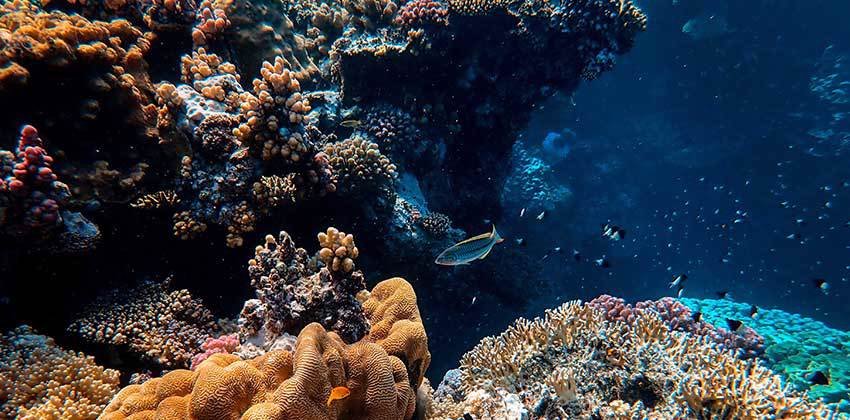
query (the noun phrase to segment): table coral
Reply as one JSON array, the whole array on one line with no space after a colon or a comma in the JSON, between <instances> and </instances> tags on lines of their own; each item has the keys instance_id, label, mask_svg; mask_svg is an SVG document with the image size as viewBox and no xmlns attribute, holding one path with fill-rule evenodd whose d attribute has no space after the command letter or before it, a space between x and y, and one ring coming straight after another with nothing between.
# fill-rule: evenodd
<instances>
[{"instance_id":1,"label":"table coral","mask_svg":"<svg viewBox=\"0 0 850 420\"><path fill-rule=\"evenodd\" d=\"M218 333L214 317L201 300L192 297L186 289L170 291L170 278L160 282L146 281L134 288L127 290L114 290L97 298L80 316L68 326L67 331L93 343L112 345L130 352L140 359L168 368L187 366L191 358L206 339Z\"/></svg>"},{"instance_id":2,"label":"table coral","mask_svg":"<svg viewBox=\"0 0 850 420\"><path fill-rule=\"evenodd\" d=\"M264 245L256 247L254 258L249 261L248 268L252 287L256 290L257 298L246 302L240 315L240 335L243 341L259 340L260 345L268 348L274 340L284 332L295 333L311 322L319 322L326 328L334 330L348 342L358 341L367 331L368 325L356 296L365 286L363 274L353 266L359 253L352 236L341 233L335 228L330 228L318 236L322 248L313 259L304 248L296 248L294 242L286 232L280 232L277 238L267 234Z\"/></svg>"},{"instance_id":3,"label":"table coral","mask_svg":"<svg viewBox=\"0 0 850 420\"><path fill-rule=\"evenodd\" d=\"M102 418L107 420L146 416L164 419L238 418L249 419L411 419L416 405L415 390L422 378L408 377L409 366L417 366L416 372L424 371L430 359L427 342L410 285L402 279L392 279L376 285L371 297L364 301L364 307L376 309L369 312L370 323L382 326L360 341L347 345L335 332L328 332L317 323L308 324L300 332L294 352L275 350L253 359L243 361L231 354L214 354L199 365L195 371L177 370L139 385L131 385L121 390L105 410ZM331 404L326 404L327 397L334 386L347 386L351 392L349 397ZM417 324L419 329L409 327L410 323Z\"/></svg>"},{"instance_id":4,"label":"table coral","mask_svg":"<svg viewBox=\"0 0 850 420\"><path fill-rule=\"evenodd\" d=\"M821 402L787 389L776 374L752 360L743 360L719 348L707 338L679 331L671 331L656 311L638 311L627 321L608 321L602 308L577 302L569 302L533 320L519 319L499 336L487 337L463 357L460 368L460 381L463 399L457 402L445 394L433 404L430 418L450 418L460 412L469 412L479 418L491 418L492 407L475 403L476 393L497 391L505 394L505 398L517 395L531 418L579 418L617 412L630 418L797 418L830 419L836 414ZM569 368L569 375L562 375L570 383L553 387L552 372Z\"/></svg>"},{"instance_id":5,"label":"table coral","mask_svg":"<svg viewBox=\"0 0 850 420\"><path fill-rule=\"evenodd\" d=\"M0 417L26 420L67 418L72 419L93 419L97 417L119 388L119 371L99 367L92 357L76 352L62 349L50 338L36 334L29 326L21 326L0 337Z\"/></svg>"}]
</instances>

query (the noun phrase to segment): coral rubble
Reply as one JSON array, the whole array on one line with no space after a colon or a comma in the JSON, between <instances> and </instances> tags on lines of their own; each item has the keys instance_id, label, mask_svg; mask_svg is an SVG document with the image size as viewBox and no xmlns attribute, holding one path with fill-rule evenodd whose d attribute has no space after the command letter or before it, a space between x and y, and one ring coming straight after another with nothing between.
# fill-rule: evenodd
<instances>
[{"instance_id":1,"label":"coral rubble","mask_svg":"<svg viewBox=\"0 0 850 420\"><path fill-rule=\"evenodd\" d=\"M119 387L119 371L106 369L96 364L93 358L77 352L62 349L50 338L36 334L29 326L21 326L0 337L0 417L24 419L94 419L100 414Z\"/></svg>"},{"instance_id":2,"label":"coral rubble","mask_svg":"<svg viewBox=\"0 0 850 420\"><path fill-rule=\"evenodd\" d=\"M170 278L160 282L146 281L131 290L114 290L98 298L74 321L67 328L68 332L77 335L90 342L109 345L131 352L140 358L166 368L182 367L187 366L193 355L210 336L217 335L218 328L212 314L199 299L193 298L187 290L169 290Z\"/></svg>"},{"instance_id":3,"label":"coral rubble","mask_svg":"<svg viewBox=\"0 0 850 420\"><path fill-rule=\"evenodd\" d=\"M545 317L532 320L520 319L499 336L487 337L462 358L458 379L461 398L456 400L450 392L439 393L431 408L431 418L456 418L465 413L471 413L477 418L521 418L505 412L514 411L527 418L803 418L832 419L835 413L821 402L786 388L778 375L753 360L743 360L720 348L707 337L671 330L656 311L638 311L626 320L607 320L605 310L593 305L571 302L546 312Z\"/></svg>"},{"instance_id":4,"label":"coral rubble","mask_svg":"<svg viewBox=\"0 0 850 420\"><path fill-rule=\"evenodd\" d=\"M131 385L120 391L106 409L103 419L119 419L145 416L166 419L221 417L251 419L288 418L311 419L409 419L413 416L416 400L415 391L422 381L421 373L427 368L430 358L427 348L427 341L416 304L416 297L408 283L400 279L392 279L378 284L363 304L372 325L371 333L358 342L347 344L336 334L315 323L309 324L300 331L294 352L274 350L250 360L241 360L238 356L227 354L214 354L200 364L195 371L176 370L138 385ZM347 386L351 393L349 397L332 403L325 403L332 387Z\"/></svg>"}]
</instances>

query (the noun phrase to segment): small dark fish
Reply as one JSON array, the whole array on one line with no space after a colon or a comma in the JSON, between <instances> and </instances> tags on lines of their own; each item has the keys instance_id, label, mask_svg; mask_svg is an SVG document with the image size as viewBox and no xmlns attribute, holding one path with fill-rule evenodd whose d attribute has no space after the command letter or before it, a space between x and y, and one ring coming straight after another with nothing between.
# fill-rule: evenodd
<instances>
[{"instance_id":1,"label":"small dark fish","mask_svg":"<svg viewBox=\"0 0 850 420\"><path fill-rule=\"evenodd\" d=\"M728 326L730 330L736 333L739 333L743 331L744 325L742 321L726 318L727 326Z\"/></svg>"},{"instance_id":2,"label":"small dark fish","mask_svg":"<svg viewBox=\"0 0 850 420\"><path fill-rule=\"evenodd\" d=\"M626 232L625 230L618 226L609 224L604 224L602 231L602 236L610 239L614 241L618 241L624 239Z\"/></svg>"},{"instance_id":3,"label":"small dark fish","mask_svg":"<svg viewBox=\"0 0 850 420\"><path fill-rule=\"evenodd\" d=\"M720 291L716 292L716 295L721 299L726 299L730 298L731 295L729 291L723 290L724 291Z\"/></svg>"},{"instance_id":4,"label":"small dark fish","mask_svg":"<svg viewBox=\"0 0 850 420\"><path fill-rule=\"evenodd\" d=\"M553 250L554 253L560 253L561 251L561 247L555 247Z\"/></svg>"},{"instance_id":5,"label":"small dark fish","mask_svg":"<svg viewBox=\"0 0 850 420\"><path fill-rule=\"evenodd\" d=\"M524 238L517 238L515 241L518 246L525 246L526 244L526 242Z\"/></svg>"},{"instance_id":6,"label":"small dark fish","mask_svg":"<svg viewBox=\"0 0 850 420\"><path fill-rule=\"evenodd\" d=\"M603 257L594 261L597 267L604 268L610 268L611 265L609 260L608 259Z\"/></svg>"},{"instance_id":7,"label":"small dark fish","mask_svg":"<svg viewBox=\"0 0 850 420\"><path fill-rule=\"evenodd\" d=\"M807 222L803 219L800 218L796 219L796 224L802 226L806 226L807 224Z\"/></svg>"},{"instance_id":8,"label":"small dark fish","mask_svg":"<svg viewBox=\"0 0 850 420\"><path fill-rule=\"evenodd\" d=\"M806 375L806 379L813 385L830 385L830 379L828 375L822 371L816 371Z\"/></svg>"},{"instance_id":9,"label":"small dark fish","mask_svg":"<svg viewBox=\"0 0 850 420\"><path fill-rule=\"evenodd\" d=\"M692 318L694 322L701 322L702 314L702 312L697 311L692 314Z\"/></svg>"},{"instance_id":10,"label":"small dark fish","mask_svg":"<svg viewBox=\"0 0 850 420\"><path fill-rule=\"evenodd\" d=\"M348 128L356 128L360 127L362 121L354 119L349 119L351 120L345 120L340 123L341 126Z\"/></svg>"},{"instance_id":11,"label":"small dark fish","mask_svg":"<svg viewBox=\"0 0 850 420\"><path fill-rule=\"evenodd\" d=\"M677 298L681 298L685 289L684 286L680 285L679 286L677 292Z\"/></svg>"},{"instance_id":12,"label":"small dark fish","mask_svg":"<svg viewBox=\"0 0 850 420\"><path fill-rule=\"evenodd\" d=\"M750 309L749 314L750 318L756 318L758 315L758 307L754 305L752 305Z\"/></svg>"},{"instance_id":13,"label":"small dark fish","mask_svg":"<svg viewBox=\"0 0 850 420\"><path fill-rule=\"evenodd\" d=\"M577 250L573 250L573 259L578 262L582 261L583 257L582 256Z\"/></svg>"},{"instance_id":14,"label":"small dark fish","mask_svg":"<svg viewBox=\"0 0 850 420\"><path fill-rule=\"evenodd\" d=\"M547 212L544 209L538 216L537 214L536 220L541 221L546 217Z\"/></svg>"},{"instance_id":15,"label":"small dark fish","mask_svg":"<svg viewBox=\"0 0 850 420\"><path fill-rule=\"evenodd\" d=\"M467 413L464 413L463 416L463 420L474 420L474 418L471 414Z\"/></svg>"},{"instance_id":16,"label":"small dark fish","mask_svg":"<svg viewBox=\"0 0 850 420\"><path fill-rule=\"evenodd\" d=\"M688 276L684 274L679 274L681 275L673 276L672 280L669 284L668 288L672 288L678 286L682 283L688 279Z\"/></svg>"},{"instance_id":17,"label":"small dark fish","mask_svg":"<svg viewBox=\"0 0 850 420\"><path fill-rule=\"evenodd\" d=\"M828 292L830 288L830 284L824 279L819 278L817 279L813 279L812 282L814 286L821 290L824 294L828 294Z\"/></svg>"},{"instance_id":18,"label":"small dark fish","mask_svg":"<svg viewBox=\"0 0 850 420\"><path fill-rule=\"evenodd\" d=\"M797 240L801 239L801 235L798 233L793 233L786 236L786 239L792 239Z\"/></svg>"}]
</instances>

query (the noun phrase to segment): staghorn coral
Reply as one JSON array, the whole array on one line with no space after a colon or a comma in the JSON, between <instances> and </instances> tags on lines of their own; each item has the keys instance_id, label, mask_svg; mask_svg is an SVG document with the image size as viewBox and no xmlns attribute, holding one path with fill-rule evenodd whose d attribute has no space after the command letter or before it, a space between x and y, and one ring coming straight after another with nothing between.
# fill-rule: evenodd
<instances>
[{"instance_id":1,"label":"staghorn coral","mask_svg":"<svg viewBox=\"0 0 850 420\"><path fill-rule=\"evenodd\" d=\"M179 203L179 198L173 190L164 190L162 191L158 191L154 193L146 194L138 198L129 205L134 208L149 209L170 208Z\"/></svg>"},{"instance_id":2,"label":"staghorn coral","mask_svg":"<svg viewBox=\"0 0 850 420\"><path fill-rule=\"evenodd\" d=\"M395 22L402 25L410 27L417 27L427 25L437 25L448 26L448 8L441 1L427 0L413 0L404 4L399 11L397 16Z\"/></svg>"},{"instance_id":3,"label":"staghorn coral","mask_svg":"<svg viewBox=\"0 0 850 420\"><path fill-rule=\"evenodd\" d=\"M194 353L206 339L217 332L217 326L211 313L199 299L193 298L186 289L169 291L171 278L160 282L146 281L129 290L114 290L97 298L79 317L68 326L67 331L93 343L108 344L130 352L140 359L149 361L168 368L187 366Z\"/></svg>"},{"instance_id":4,"label":"staghorn coral","mask_svg":"<svg viewBox=\"0 0 850 420\"><path fill-rule=\"evenodd\" d=\"M365 286L363 273L353 270L353 259L351 265L352 271L345 271L338 267L317 267L304 248L297 248L287 232L280 232L277 238L271 235L266 235L265 244L256 248L254 258L249 261L248 268L252 286L256 289L257 298L246 302L240 315L240 335L243 341L257 341L260 346L269 348L276 338L286 332L295 333L311 322L319 322L326 328L334 330L349 342L357 341L366 333L368 326L356 296ZM349 259L356 258L358 252L354 246L353 237L347 240L332 234L338 230L330 228L320 241L323 245L336 246L333 252L342 248Z\"/></svg>"},{"instance_id":5,"label":"staghorn coral","mask_svg":"<svg viewBox=\"0 0 850 420\"><path fill-rule=\"evenodd\" d=\"M596 306L569 302L531 321L521 318L499 336L487 337L462 358L460 370L460 387L464 395L462 401L454 401L445 394L437 400L430 418L447 418L459 410L465 410L480 418L492 418L492 408L474 402L480 392L513 394L519 397L531 418L569 418L618 415L627 418L796 418L829 419L835 414L821 402L786 389L777 375L752 360L742 360L719 348L707 338L669 329L662 318L654 311L636 311L632 319L624 321L606 321L606 311ZM553 378L553 372L565 372L567 368L573 374ZM576 382L575 399L572 393L572 383L563 380Z\"/></svg>"},{"instance_id":6,"label":"staghorn coral","mask_svg":"<svg viewBox=\"0 0 850 420\"><path fill-rule=\"evenodd\" d=\"M0 337L0 403L0 417L26 420L70 418L77 419L95 419L119 388L119 371L99 367L92 357L58 347L52 339L35 333L29 326L23 325Z\"/></svg>"},{"instance_id":7,"label":"staghorn coral","mask_svg":"<svg viewBox=\"0 0 850 420\"><path fill-rule=\"evenodd\" d=\"M361 137L352 137L341 142L328 145L325 150L335 174L339 177L340 190L352 192L364 190L389 189L393 181L397 177L396 166L385 156L381 153L377 144Z\"/></svg>"},{"instance_id":8,"label":"staghorn coral","mask_svg":"<svg viewBox=\"0 0 850 420\"><path fill-rule=\"evenodd\" d=\"M645 301L636 303L633 307L622 299L606 295L602 295L587 303L603 311L609 321L633 321L638 314L649 311L656 313L667 323L671 330L676 330L709 337L723 349L733 351L742 358L757 358L765 352L764 339L750 327L745 327L744 333L736 333L721 327L717 327L705 320L697 322L693 320L692 312L685 304L671 297L667 297L654 301Z\"/></svg>"},{"instance_id":9,"label":"staghorn coral","mask_svg":"<svg viewBox=\"0 0 850 420\"><path fill-rule=\"evenodd\" d=\"M410 316L413 310L419 320L414 293L403 290L411 286L401 279L393 279L377 284L372 296L364 302L364 307L381 308L369 313L371 324L386 326L374 332L389 333L380 340L370 336L348 346L334 332L328 332L317 323L306 325L299 334L294 352L275 350L245 362L231 354L214 354L199 365L195 371L177 370L139 385L131 385L120 391L106 409L102 417L106 420L123 419L131 416L167 419L180 419L216 417L255 419L410 419L414 414L416 380L408 376L406 363L427 368L421 349L427 354L427 337L423 334L410 335L410 328L395 328L394 323L411 323ZM348 398L326 405L327 397L334 386L346 386L352 391ZM376 302L390 296L398 298Z\"/></svg>"}]
</instances>

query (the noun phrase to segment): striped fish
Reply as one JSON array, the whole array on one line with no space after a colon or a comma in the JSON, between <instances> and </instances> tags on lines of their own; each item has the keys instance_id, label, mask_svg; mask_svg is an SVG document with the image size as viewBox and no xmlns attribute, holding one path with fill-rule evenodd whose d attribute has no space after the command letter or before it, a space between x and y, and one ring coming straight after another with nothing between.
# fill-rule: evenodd
<instances>
[{"instance_id":1,"label":"striped fish","mask_svg":"<svg viewBox=\"0 0 850 420\"><path fill-rule=\"evenodd\" d=\"M495 244L502 242L503 240L496 230L495 225L490 233L486 233L467 239L452 246L442 252L435 260L435 264L451 266L467 264L477 259L484 259L490 252Z\"/></svg>"}]
</instances>

